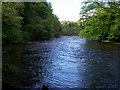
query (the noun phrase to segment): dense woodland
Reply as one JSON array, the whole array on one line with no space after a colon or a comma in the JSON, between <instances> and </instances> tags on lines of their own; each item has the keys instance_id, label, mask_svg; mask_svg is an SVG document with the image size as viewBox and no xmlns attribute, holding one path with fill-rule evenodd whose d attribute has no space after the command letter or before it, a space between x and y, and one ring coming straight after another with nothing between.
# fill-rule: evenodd
<instances>
[{"instance_id":1,"label":"dense woodland","mask_svg":"<svg viewBox=\"0 0 120 90\"><path fill-rule=\"evenodd\" d=\"M39 40L44 40L49 39L53 37L58 37L61 35L75 35L86 38L91 40L100 41L120 41L120 6L119 2L84 2L80 12L80 17L79 21L75 22L68 21L64 21L60 22L57 16L53 14L52 6L51 3L43 2L3 2L2 5L2 38L3 44L14 44L23 43L28 41Z\"/></svg>"},{"instance_id":2,"label":"dense woodland","mask_svg":"<svg viewBox=\"0 0 120 90\"><path fill-rule=\"evenodd\" d=\"M40 40L48 39L54 37L56 37L60 35L61 28L60 23L57 16L52 13L53 11L51 5L51 3L43 2L24 2L3 2L2 7L2 26L2 36L3 44L13 44L22 43L27 41Z\"/></svg>"},{"instance_id":3,"label":"dense woodland","mask_svg":"<svg viewBox=\"0 0 120 90\"><path fill-rule=\"evenodd\" d=\"M82 37L89 38L87 39L98 41L120 41L120 3L118 2L109 2L110 1L108 0L108 2L89 2L85 2L80 13L81 17L80 20L80 24L81 30L79 34Z\"/></svg>"}]
</instances>

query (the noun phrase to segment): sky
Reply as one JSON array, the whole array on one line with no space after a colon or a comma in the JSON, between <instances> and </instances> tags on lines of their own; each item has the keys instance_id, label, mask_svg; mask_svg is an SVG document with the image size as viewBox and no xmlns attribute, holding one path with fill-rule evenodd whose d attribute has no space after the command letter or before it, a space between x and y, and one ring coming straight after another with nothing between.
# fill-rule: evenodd
<instances>
[{"instance_id":1,"label":"sky","mask_svg":"<svg viewBox=\"0 0 120 90\"><path fill-rule=\"evenodd\" d=\"M70 21L78 21L79 19L79 15L81 6L82 0L47 0L47 2L51 2L53 11L55 12L53 12L56 16L57 14L57 18L58 17L60 21L65 21L63 20Z\"/></svg>"}]
</instances>

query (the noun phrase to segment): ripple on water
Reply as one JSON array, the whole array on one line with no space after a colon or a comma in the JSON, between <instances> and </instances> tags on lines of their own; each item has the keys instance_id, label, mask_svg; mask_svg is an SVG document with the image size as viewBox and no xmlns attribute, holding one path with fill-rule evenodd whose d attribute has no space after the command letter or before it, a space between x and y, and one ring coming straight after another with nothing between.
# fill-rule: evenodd
<instances>
[{"instance_id":1,"label":"ripple on water","mask_svg":"<svg viewBox=\"0 0 120 90\"><path fill-rule=\"evenodd\" d=\"M120 48L117 47L117 49L114 45L108 44L104 44L96 42L89 41L76 36L63 36L65 37L55 38L47 41L41 42L34 42L27 45L26 48L20 47L13 47L15 48L5 47L5 48L3 52L3 61L5 62L14 63L15 65L20 67L22 71L22 73L17 76L13 78L9 78L9 74L6 78L7 79L13 84L15 84L11 82L19 82L21 86L26 88L27 87L39 88L43 84L48 84L49 87L64 88L84 88L99 87L103 87L101 88L107 87L116 88L118 85L118 63L116 54L116 50ZM21 78L18 76L22 76L21 81L19 79ZM17 64L20 63L20 65Z\"/></svg>"}]
</instances>

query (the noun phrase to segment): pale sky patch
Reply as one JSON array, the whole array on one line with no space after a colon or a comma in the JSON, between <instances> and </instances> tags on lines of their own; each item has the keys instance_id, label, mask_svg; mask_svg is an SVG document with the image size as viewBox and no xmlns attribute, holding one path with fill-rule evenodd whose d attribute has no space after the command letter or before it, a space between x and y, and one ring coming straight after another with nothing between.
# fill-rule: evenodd
<instances>
[{"instance_id":1,"label":"pale sky patch","mask_svg":"<svg viewBox=\"0 0 120 90\"><path fill-rule=\"evenodd\" d=\"M80 17L79 13L80 13L81 4L83 0L47 0L47 2L51 2L53 10L55 15L57 15L60 21L66 20L67 21L78 21Z\"/></svg>"}]
</instances>

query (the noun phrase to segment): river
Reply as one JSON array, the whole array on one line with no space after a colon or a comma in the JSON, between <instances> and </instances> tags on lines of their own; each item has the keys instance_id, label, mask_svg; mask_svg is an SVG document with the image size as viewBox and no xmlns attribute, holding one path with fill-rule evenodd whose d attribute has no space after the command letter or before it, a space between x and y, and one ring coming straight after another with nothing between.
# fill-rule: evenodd
<instances>
[{"instance_id":1,"label":"river","mask_svg":"<svg viewBox=\"0 0 120 90\"><path fill-rule=\"evenodd\" d=\"M120 46L118 45L113 44L101 43L96 42L87 40L76 36L62 36L62 37L50 39L51 40L41 41L29 42L29 43L22 45L11 45L3 46L2 59L3 63L6 63L14 65L19 68L18 69L18 73L16 74L6 74L3 76L3 80L15 86L19 86L21 88L40 88L42 84L47 84L49 88L118 88L119 80L118 70L118 66L119 62L118 61L119 57L118 53L120 53Z\"/></svg>"}]
</instances>

